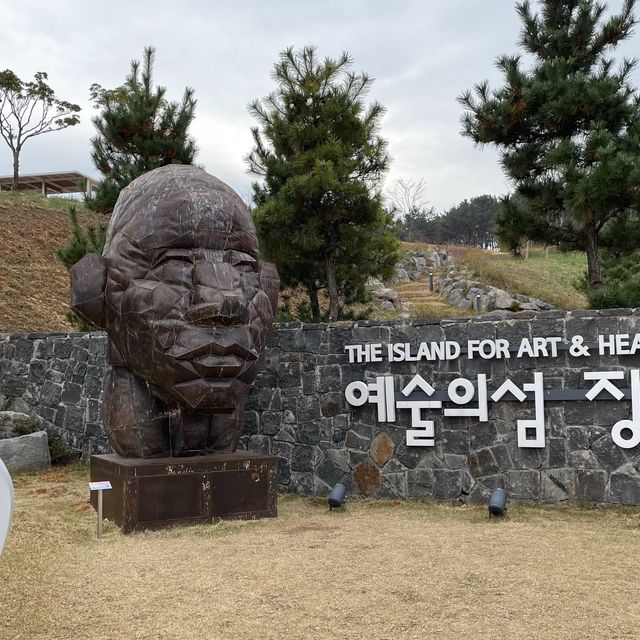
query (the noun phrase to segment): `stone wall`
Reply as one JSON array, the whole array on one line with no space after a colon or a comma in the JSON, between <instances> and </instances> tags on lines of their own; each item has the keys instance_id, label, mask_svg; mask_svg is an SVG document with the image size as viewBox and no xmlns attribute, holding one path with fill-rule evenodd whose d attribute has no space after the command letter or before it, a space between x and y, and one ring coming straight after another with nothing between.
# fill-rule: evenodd
<instances>
[{"instance_id":1,"label":"stone wall","mask_svg":"<svg viewBox=\"0 0 640 640\"><path fill-rule=\"evenodd\" d=\"M457 320L398 322L341 322L330 325L284 324L271 334L263 367L248 397L242 448L280 456L279 481L282 490L326 494L337 481L346 483L349 491L380 497L434 497L447 500L483 502L493 487L504 486L513 501L640 504L640 446L625 450L612 442L611 426L632 415L628 389L624 400L552 400L560 394L570 395L593 385L584 379L584 371L625 371L625 380L617 384L622 390L629 386L629 370L640 368L640 355L597 355L574 357L563 347L555 357L491 359L461 357L445 361L349 363L345 345L394 343L416 345L427 342L507 339L513 346L524 338L582 336L587 342L596 341L599 334L637 334L640 316L631 310L522 312L501 320L489 315ZM0 408L28 413L52 435L61 435L81 455L109 450L101 428L99 411L105 344L103 333L5 335L0 341ZM427 447L406 446L406 431L411 425L411 411L398 410L396 423L378 423L375 404L351 407L345 399L345 387L355 381L372 382L376 377L393 376L396 394L419 373L441 394L453 379L464 377L476 383L479 374L486 375L490 394L508 378L520 387L533 381L534 371L543 372L545 389L560 390L545 401L545 448L518 448L515 421L533 417L533 403L508 400L488 403L488 422L479 422L477 418L443 416L443 409L430 411L435 424L435 446Z\"/></svg>"},{"instance_id":2,"label":"stone wall","mask_svg":"<svg viewBox=\"0 0 640 640\"><path fill-rule=\"evenodd\" d=\"M414 250L409 250L404 252L401 260L395 265L394 274L392 281L395 284L412 281L415 281L427 276L429 272L445 267L450 268L454 265L453 255L449 253L446 249L440 248L438 249L418 251Z\"/></svg>"},{"instance_id":3,"label":"stone wall","mask_svg":"<svg viewBox=\"0 0 640 640\"><path fill-rule=\"evenodd\" d=\"M106 336L101 333L54 333L4 334L0 340L0 409L30 414L37 428L46 430L50 436L60 436L77 454L87 458L91 453L109 451L109 446L101 424L100 408L105 362Z\"/></svg>"}]
</instances>

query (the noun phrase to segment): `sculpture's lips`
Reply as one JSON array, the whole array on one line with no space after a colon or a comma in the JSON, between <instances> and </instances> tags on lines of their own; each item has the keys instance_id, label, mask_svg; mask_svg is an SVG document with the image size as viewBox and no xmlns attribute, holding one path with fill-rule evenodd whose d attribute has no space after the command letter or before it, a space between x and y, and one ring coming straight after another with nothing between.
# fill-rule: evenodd
<instances>
[{"instance_id":1,"label":"sculpture's lips","mask_svg":"<svg viewBox=\"0 0 640 640\"><path fill-rule=\"evenodd\" d=\"M184 346L177 343L165 352L169 356L181 360L186 360L195 361L203 357L218 357L221 361L236 356L243 360L257 360L258 354L253 350L244 346L237 342L228 341L228 344L220 344L221 340L217 339L203 344L201 343L197 346Z\"/></svg>"},{"instance_id":2,"label":"sculpture's lips","mask_svg":"<svg viewBox=\"0 0 640 640\"><path fill-rule=\"evenodd\" d=\"M237 355L216 356L212 355L207 355L192 361L192 365L200 375L206 378L231 377L238 375L242 369L245 361Z\"/></svg>"}]
</instances>

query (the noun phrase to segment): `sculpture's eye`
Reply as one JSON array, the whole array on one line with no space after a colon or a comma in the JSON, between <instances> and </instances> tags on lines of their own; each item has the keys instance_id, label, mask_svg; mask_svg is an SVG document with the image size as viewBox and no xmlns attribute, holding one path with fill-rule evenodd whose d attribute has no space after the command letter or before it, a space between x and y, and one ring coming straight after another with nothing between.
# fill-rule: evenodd
<instances>
[{"instance_id":1,"label":"sculpture's eye","mask_svg":"<svg viewBox=\"0 0 640 640\"><path fill-rule=\"evenodd\" d=\"M229 251L227 260L240 272L255 273L258 269L258 262L254 257L246 253L235 251Z\"/></svg>"},{"instance_id":2,"label":"sculpture's eye","mask_svg":"<svg viewBox=\"0 0 640 640\"><path fill-rule=\"evenodd\" d=\"M154 269L169 262L175 262L180 263L180 262L191 265L194 263L194 258L192 252L187 250L169 250L158 255L154 261L152 268Z\"/></svg>"}]
</instances>

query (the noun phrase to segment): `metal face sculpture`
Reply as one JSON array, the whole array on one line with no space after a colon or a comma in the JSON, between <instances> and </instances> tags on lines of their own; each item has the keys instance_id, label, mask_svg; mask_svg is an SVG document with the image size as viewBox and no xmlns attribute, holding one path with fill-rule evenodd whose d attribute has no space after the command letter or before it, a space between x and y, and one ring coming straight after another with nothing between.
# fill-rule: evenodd
<instances>
[{"instance_id":1,"label":"metal face sculpture","mask_svg":"<svg viewBox=\"0 0 640 640\"><path fill-rule=\"evenodd\" d=\"M215 450L234 450L243 425L244 399L248 385L256 378L260 352L264 346L277 302L279 282L275 266L261 260L254 226L246 206L231 188L202 170L191 166L171 165L151 171L135 180L121 193L111 219L103 255L89 254L71 268L71 307L79 316L108 331L108 366L103 395L103 422L112 446L121 456L145 458L160 455L190 455Z\"/></svg>"}]
</instances>

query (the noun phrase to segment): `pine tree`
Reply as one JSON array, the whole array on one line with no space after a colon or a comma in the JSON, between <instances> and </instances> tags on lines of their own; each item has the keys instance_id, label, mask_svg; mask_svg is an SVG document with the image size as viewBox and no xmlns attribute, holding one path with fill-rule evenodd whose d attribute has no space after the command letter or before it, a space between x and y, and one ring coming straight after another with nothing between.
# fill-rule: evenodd
<instances>
[{"instance_id":1,"label":"pine tree","mask_svg":"<svg viewBox=\"0 0 640 640\"><path fill-rule=\"evenodd\" d=\"M108 90L95 83L91 88L91 98L101 112L93 121L99 133L92 140L92 158L104 177L94 198L87 198L86 203L91 209L101 213L111 213L121 190L139 175L158 167L172 163L191 164L196 156L196 145L187 131L194 118L195 102L193 89L186 88L181 103L169 102L165 97L165 87L153 87L153 69L155 50L151 47L146 47L142 67L139 61L132 61L130 73L122 86ZM102 253L107 225L90 226L86 232L78 225L76 211L71 210L71 236L68 243L57 251L58 257L68 269L88 252ZM87 325L70 312L69 319L84 330Z\"/></svg>"},{"instance_id":2,"label":"pine tree","mask_svg":"<svg viewBox=\"0 0 640 640\"><path fill-rule=\"evenodd\" d=\"M85 231L79 223L76 206L72 205L69 210L69 214L71 229L71 236L67 244L58 248L56 252L57 257L68 270L87 253L101 253L106 239L107 224L88 225ZM87 331L95 328L73 312L73 311L69 309L66 314L67 319L81 331Z\"/></svg>"},{"instance_id":3,"label":"pine tree","mask_svg":"<svg viewBox=\"0 0 640 640\"><path fill-rule=\"evenodd\" d=\"M483 195L474 197L468 200L464 200L450 209L441 216L441 236L446 243L462 244L487 248L495 245L495 218L499 203L498 199L491 195Z\"/></svg>"},{"instance_id":4,"label":"pine tree","mask_svg":"<svg viewBox=\"0 0 640 640\"><path fill-rule=\"evenodd\" d=\"M68 269L69 269L79 260L87 254L92 252L101 253L106 237L107 226L103 223L96 226L88 225L86 232L81 226L78 220L76 207L72 205L69 210L69 215L71 227L71 237L68 243L57 249L56 254L61 263Z\"/></svg>"},{"instance_id":5,"label":"pine tree","mask_svg":"<svg viewBox=\"0 0 640 640\"><path fill-rule=\"evenodd\" d=\"M261 125L252 129L255 146L247 157L250 171L262 179L254 184L254 220L264 248L277 265L283 284L304 286L308 292L314 321L320 318L318 291L326 287L330 302L328 318L331 322L338 318L342 305L364 299L366 279L371 275L389 276L396 260L397 242L392 233L392 218L383 208L379 186L388 164L386 142L377 134L383 107L376 102L366 108L364 97L372 81L367 75L350 73L351 58L345 53L337 59L318 60L315 47L306 47L299 51L285 50L273 68L277 89L265 99L254 101L249 108Z\"/></svg>"},{"instance_id":6,"label":"pine tree","mask_svg":"<svg viewBox=\"0 0 640 640\"><path fill-rule=\"evenodd\" d=\"M458 99L467 111L463 117L463 134L480 144L493 144L501 150L501 165L515 186L515 197L506 200L497 220L499 236L514 248L526 238L587 251L589 287L596 289L603 285L599 251L603 230L610 221L626 217L637 206L640 183L640 125L638 95L628 79L636 61L624 60L616 69L610 55L618 43L629 37L636 22L633 13L635 0L625 0L620 14L605 18L606 6L592 0L541 0L541 12L534 13L529 2L519 2L516 7L523 24L519 45L534 59L530 71L523 70L520 56L502 55L496 65L505 75L505 85L492 92L484 81Z\"/></svg>"},{"instance_id":7,"label":"pine tree","mask_svg":"<svg viewBox=\"0 0 640 640\"><path fill-rule=\"evenodd\" d=\"M188 130L194 116L196 102L193 89L186 88L180 103L167 101L165 87L153 87L153 68L155 56L155 48L147 47L144 52L143 64L136 60L131 61L131 70L122 86L112 90L106 90L95 83L91 88L92 100L100 110L100 114L92 120L99 134L92 139L92 159L104 177L94 198L86 203L95 210L103 212L112 211L120 191L139 175L158 167L173 163L192 164L196 154L196 145Z\"/></svg>"}]
</instances>

